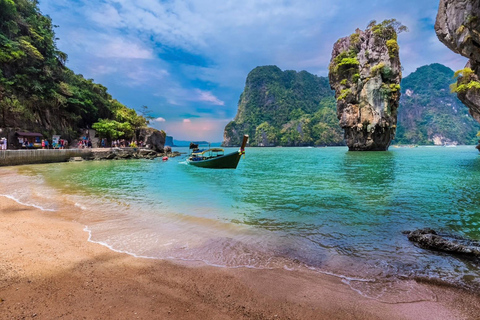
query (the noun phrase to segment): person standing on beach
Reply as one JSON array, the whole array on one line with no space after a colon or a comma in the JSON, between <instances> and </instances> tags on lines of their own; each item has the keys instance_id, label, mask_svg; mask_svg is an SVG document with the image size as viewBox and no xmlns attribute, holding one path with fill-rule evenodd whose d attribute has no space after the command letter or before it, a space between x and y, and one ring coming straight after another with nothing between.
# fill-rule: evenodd
<instances>
[{"instance_id":1,"label":"person standing on beach","mask_svg":"<svg viewBox=\"0 0 480 320\"><path fill-rule=\"evenodd\" d=\"M45 149L45 141L43 138L41 144L42 145L42 149Z\"/></svg>"}]
</instances>

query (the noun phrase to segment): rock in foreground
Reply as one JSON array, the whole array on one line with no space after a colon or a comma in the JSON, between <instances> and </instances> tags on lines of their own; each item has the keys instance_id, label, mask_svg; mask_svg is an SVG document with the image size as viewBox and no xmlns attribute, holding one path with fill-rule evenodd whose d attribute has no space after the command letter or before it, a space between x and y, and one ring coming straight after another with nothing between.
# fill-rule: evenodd
<instances>
[{"instance_id":1,"label":"rock in foreground","mask_svg":"<svg viewBox=\"0 0 480 320\"><path fill-rule=\"evenodd\" d=\"M399 57L399 48L397 42L397 31L402 31L406 28L394 20L387 20L379 24L373 21L365 31L357 29L355 33L350 36L340 39L335 43L329 68L329 78L331 87L335 90L337 102L337 116L344 131L345 141L351 151L386 151L395 135L400 94L401 68Z\"/></svg>"},{"instance_id":2,"label":"rock in foreground","mask_svg":"<svg viewBox=\"0 0 480 320\"><path fill-rule=\"evenodd\" d=\"M406 232L409 240L418 244L421 248L430 249L447 252L474 256L476 257L480 257L480 244L475 242L463 239L450 238L445 236L439 235L435 230L428 228L420 229L409 232Z\"/></svg>"}]
</instances>

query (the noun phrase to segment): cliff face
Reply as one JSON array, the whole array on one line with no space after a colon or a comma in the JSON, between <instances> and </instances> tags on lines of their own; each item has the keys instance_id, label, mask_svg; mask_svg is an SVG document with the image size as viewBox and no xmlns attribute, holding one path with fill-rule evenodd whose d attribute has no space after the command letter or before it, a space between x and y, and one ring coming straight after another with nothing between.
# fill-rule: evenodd
<instances>
[{"instance_id":1,"label":"cliff face","mask_svg":"<svg viewBox=\"0 0 480 320\"><path fill-rule=\"evenodd\" d=\"M345 141L351 151L386 151L395 135L400 94L401 68L398 52L399 48L396 41L398 25L394 19L380 24L371 23L365 32L358 29L351 36L339 39L334 46L329 71L329 77L331 88L335 90L335 94L337 101L337 115L344 132Z\"/></svg>"},{"instance_id":2,"label":"cliff face","mask_svg":"<svg viewBox=\"0 0 480 320\"><path fill-rule=\"evenodd\" d=\"M319 77L304 71L298 72L289 70L283 71L275 66L262 66L254 69L248 74L244 90L240 97L237 114L234 120L225 127L223 146L239 146L245 133L251 137L248 143L252 146L291 146L320 145L338 145L343 143L340 129L337 124L334 108L333 94L325 77Z\"/></svg>"},{"instance_id":3,"label":"cliff face","mask_svg":"<svg viewBox=\"0 0 480 320\"><path fill-rule=\"evenodd\" d=\"M472 116L480 123L480 16L480 0L441 0L440 3L435 25L435 30L440 41L453 51L469 59L466 68L460 71L455 90L459 98L469 109Z\"/></svg>"},{"instance_id":4,"label":"cliff face","mask_svg":"<svg viewBox=\"0 0 480 320\"><path fill-rule=\"evenodd\" d=\"M458 99L456 94L450 92L450 86L455 80L453 79L454 71L440 63L420 67L414 72L402 79L401 88L400 108L398 110L398 118L396 136L393 143L406 144L428 144L443 145L472 144L476 142L475 136L480 129L480 125L469 115L468 108Z\"/></svg>"}]
</instances>

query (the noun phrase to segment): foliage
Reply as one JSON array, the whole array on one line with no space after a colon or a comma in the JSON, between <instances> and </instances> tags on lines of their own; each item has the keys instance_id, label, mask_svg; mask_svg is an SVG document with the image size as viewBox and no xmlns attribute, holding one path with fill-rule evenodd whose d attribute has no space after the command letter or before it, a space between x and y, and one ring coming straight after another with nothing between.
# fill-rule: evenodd
<instances>
[{"instance_id":1,"label":"foliage","mask_svg":"<svg viewBox=\"0 0 480 320\"><path fill-rule=\"evenodd\" d=\"M402 94L398 111L398 125L394 143L409 144L433 144L433 139L435 135L443 137L447 140L455 141L461 144L472 144L476 142L475 135L480 130L480 126L470 115L467 108L458 100L455 94L450 93L449 86L453 80L454 71L440 64L432 64L420 68L402 80L401 87Z\"/></svg>"},{"instance_id":2,"label":"foliage","mask_svg":"<svg viewBox=\"0 0 480 320\"><path fill-rule=\"evenodd\" d=\"M347 78L351 72L357 73L358 71L359 62L357 58L357 52L352 49L350 50L341 52L340 54L335 57L329 67L330 72L337 74L339 78Z\"/></svg>"},{"instance_id":3,"label":"foliage","mask_svg":"<svg viewBox=\"0 0 480 320\"><path fill-rule=\"evenodd\" d=\"M134 129L146 124L146 118L137 116L135 111L124 106L112 98L105 87L72 71L64 66L68 56L57 48L51 19L47 16L42 15L35 0L0 0L0 119L2 127L16 127L25 130L32 130L48 133L58 133L70 138L80 128L90 127L100 119L116 121L123 125L107 124L114 127L125 134L130 133ZM99 121L99 126L106 126L106 122Z\"/></svg>"},{"instance_id":4,"label":"foliage","mask_svg":"<svg viewBox=\"0 0 480 320\"><path fill-rule=\"evenodd\" d=\"M240 96L237 115L234 120L225 126L225 136L230 145L239 145L242 134L249 134L251 138L250 145L255 146L267 146L282 145L286 146L305 145L314 145L317 140L324 144L337 145L343 143L343 136L336 117L336 103L326 78L313 75L307 72L283 71L275 66L256 67L248 75L244 92ZM325 123L323 127L316 126L321 122ZM328 109L328 116L321 113ZM335 133L328 135L328 130Z\"/></svg>"},{"instance_id":5,"label":"foliage","mask_svg":"<svg viewBox=\"0 0 480 320\"><path fill-rule=\"evenodd\" d=\"M125 135L127 131L131 130L131 127L123 123L118 122L114 120L105 119L101 119L93 125L92 128L95 129L101 138L106 138L110 140L118 138Z\"/></svg>"},{"instance_id":6,"label":"foliage","mask_svg":"<svg viewBox=\"0 0 480 320\"><path fill-rule=\"evenodd\" d=\"M360 43L360 35L357 33L355 33L350 36L350 41L354 46Z\"/></svg>"},{"instance_id":7,"label":"foliage","mask_svg":"<svg viewBox=\"0 0 480 320\"><path fill-rule=\"evenodd\" d=\"M386 41L386 46L387 46L390 58L394 58L398 56L399 51L399 47L397 41L394 39L390 39Z\"/></svg>"},{"instance_id":8,"label":"foliage","mask_svg":"<svg viewBox=\"0 0 480 320\"><path fill-rule=\"evenodd\" d=\"M385 65L382 61L381 63L378 64L372 67L371 66L370 73L372 77L373 77L377 75L379 73L384 69Z\"/></svg>"},{"instance_id":9,"label":"foliage","mask_svg":"<svg viewBox=\"0 0 480 320\"><path fill-rule=\"evenodd\" d=\"M464 93L468 91L473 90L480 91L480 83L473 70L469 68L465 68L460 70L459 70L454 73L454 78L457 78L457 82L450 86L451 92Z\"/></svg>"},{"instance_id":10,"label":"foliage","mask_svg":"<svg viewBox=\"0 0 480 320\"><path fill-rule=\"evenodd\" d=\"M305 145L343 145L343 131L339 126L336 111L337 103L326 79L303 72L283 71L274 66L254 68L247 78L245 89L240 98L237 117L225 127L225 135L232 145L239 145L242 134L249 134L251 138L250 145L254 146L265 145L282 145L286 146ZM469 115L468 110L447 88L452 81L453 71L439 63L419 68L401 81L401 88L395 84L389 84L387 90L395 92L402 91L398 113L396 137L393 143L408 144L433 144L433 136L438 135L461 144L468 144L476 142L475 136L480 129L480 125ZM386 74L382 66L381 71L383 78Z\"/></svg>"},{"instance_id":11,"label":"foliage","mask_svg":"<svg viewBox=\"0 0 480 320\"><path fill-rule=\"evenodd\" d=\"M277 142L278 130L272 126L267 122L263 122L263 123L259 125L256 129L254 139L257 145L262 146L273 146L277 144Z\"/></svg>"},{"instance_id":12,"label":"foliage","mask_svg":"<svg viewBox=\"0 0 480 320\"><path fill-rule=\"evenodd\" d=\"M465 84L457 85L455 92L460 93L462 93L471 90L480 90L480 82L476 81L471 81Z\"/></svg>"},{"instance_id":13,"label":"foliage","mask_svg":"<svg viewBox=\"0 0 480 320\"><path fill-rule=\"evenodd\" d=\"M400 22L395 19L387 19L378 24L374 19L368 24L367 29L369 29L379 38L386 40L392 39L395 40L397 39L397 34L404 32L408 32L408 28Z\"/></svg>"},{"instance_id":14,"label":"foliage","mask_svg":"<svg viewBox=\"0 0 480 320\"><path fill-rule=\"evenodd\" d=\"M350 88L345 89L341 90L340 94L337 98L337 100L345 100L349 94L353 93L352 92Z\"/></svg>"}]
</instances>

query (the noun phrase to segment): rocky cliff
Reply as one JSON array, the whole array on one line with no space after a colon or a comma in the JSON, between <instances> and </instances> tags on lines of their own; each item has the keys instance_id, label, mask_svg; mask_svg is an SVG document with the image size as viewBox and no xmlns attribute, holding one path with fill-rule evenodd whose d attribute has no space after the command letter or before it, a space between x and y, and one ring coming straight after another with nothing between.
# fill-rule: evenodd
<instances>
[{"instance_id":1,"label":"rocky cliff","mask_svg":"<svg viewBox=\"0 0 480 320\"><path fill-rule=\"evenodd\" d=\"M465 69L458 71L458 76L457 85L453 88L457 93L458 97L469 109L472 116L480 123L480 16L480 0L441 0L440 3L435 25L435 31L440 41L453 51L469 59Z\"/></svg>"},{"instance_id":2,"label":"rocky cliff","mask_svg":"<svg viewBox=\"0 0 480 320\"><path fill-rule=\"evenodd\" d=\"M456 94L450 91L450 86L454 81L454 71L440 63L420 67L414 72L402 79L400 105L398 112L398 118L396 135L393 143L404 144L428 144L443 145L476 144L476 133L480 130L480 126L469 113L467 107L458 99Z\"/></svg>"},{"instance_id":3,"label":"rocky cliff","mask_svg":"<svg viewBox=\"0 0 480 320\"><path fill-rule=\"evenodd\" d=\"M355 33L350 36L339 39L334 45L329 71L330 86L335 90L337 102L337 115L344 132L345 141L351 151L382 151L387 150L396 133L397 116L400 94L401 68L399 57L399 47L397 43L397 32L406 28L393 19L377 24L373 20L365 31L357 29Z\"/></svg>"},{"instance_id":4,"label":"rocky cliff","mask_svg":"<svg viewBox=\"0 0 480 320\"><path fill-rule=\"evenodd\" d=\"M298 72L290 70L283 71L276 66L262 66L254 69L248 74L244 90L240 97L237 114L234 120L225 127L223 146L239 146L245 133L251 137L249 143L252 146L278 146L335 145L343 144L343 139L337 123L335 112L335 103L327 78L316 76L305 71Z\"/></svg>"}]
</instances>

